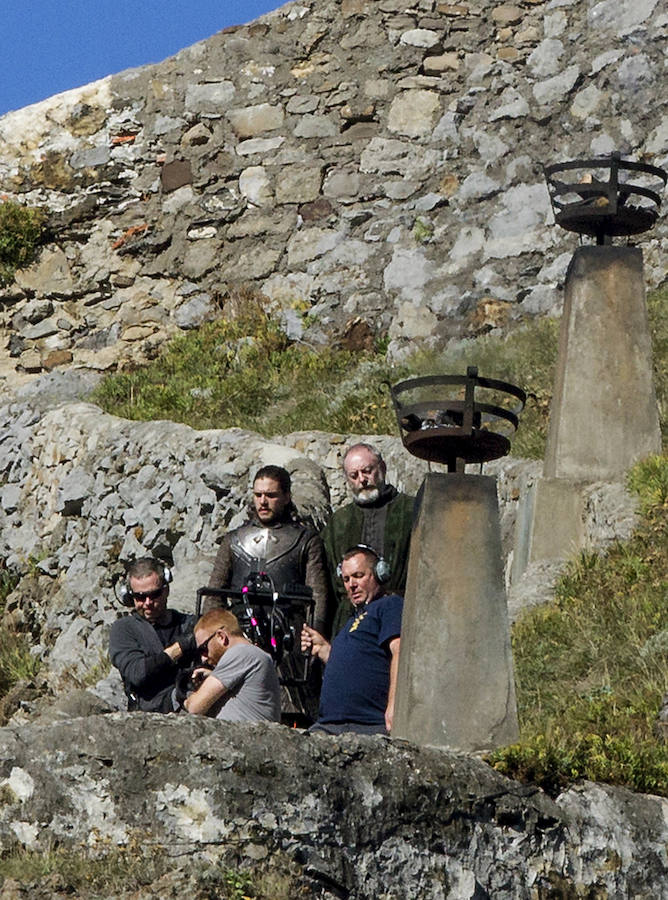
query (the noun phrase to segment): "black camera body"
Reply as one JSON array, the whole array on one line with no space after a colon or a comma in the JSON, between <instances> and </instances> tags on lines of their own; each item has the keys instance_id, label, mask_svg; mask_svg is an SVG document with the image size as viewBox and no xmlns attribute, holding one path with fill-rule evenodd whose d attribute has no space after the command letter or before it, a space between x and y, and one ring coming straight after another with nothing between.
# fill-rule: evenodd
<instances>
[{"instance_id":1,"label":"black camera body","mask_svg":"<svg viewBox=\"0 0 668 900\"><path fill-rule=\"evenodd\" d=\"M197 593L197 613L199 617L203 596L215 596L223 601L222 605L236 616L242 629L250 641L269 653L278 667L285 657L299 652L301 627L305 623L312 624L314 605L312 588L302 585L288 585L280 592L276 591L270 575L261 571L251 571L240 589L224 589L200 588ZM307 677L306 665L304 675L296 679L291 679L291 683L302 683Z\"/></svg>"}]
</instances>

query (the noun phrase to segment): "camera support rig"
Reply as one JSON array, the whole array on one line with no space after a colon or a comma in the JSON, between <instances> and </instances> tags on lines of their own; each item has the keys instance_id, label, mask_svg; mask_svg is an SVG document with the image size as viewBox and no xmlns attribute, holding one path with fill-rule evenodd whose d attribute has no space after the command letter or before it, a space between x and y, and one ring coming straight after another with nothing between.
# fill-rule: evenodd
<instances>
[{"instance_id":1,"label":"camera support rig","mask_svg":"<svg viewBox=\"0 0 668 900\"><path fill-rule=\"evenodd\" d=\"M241 628L252 643L269 653L279 670L281 683L286 686L299 686L307 684L310 657L302 657L303 668L301 674L297 671L300 640L301 623L313 626L315 605L312 589L302 585L289 585L288 589L280 592L276 591L271 577L266 572L252 572L241 588L227 588L219 589L204 587L197 590L196 615L201 616L202 602L205 596L215 597L222 601L222 608L229 610L238 618Z\"/></svg>"}]
</instances>

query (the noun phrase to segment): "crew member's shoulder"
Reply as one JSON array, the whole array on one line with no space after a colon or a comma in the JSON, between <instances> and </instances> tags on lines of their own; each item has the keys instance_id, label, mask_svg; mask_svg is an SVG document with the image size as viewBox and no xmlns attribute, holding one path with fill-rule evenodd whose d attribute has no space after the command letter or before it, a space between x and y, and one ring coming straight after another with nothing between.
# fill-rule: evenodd
<instances>
[{"instance_id":1,"label":"crew member's shoulder","mask_svg":"<svg viewBox=\"0 0 668 900\"><path fill-rule=\"evenodd\" d=\"M273 662L270 654L257 645L247 641L241 641L230 646L221 659L222 663L227 657L230 661L237 657L241 657L247 659L256 661L264 665L269 664L273 666Z\"/></svg>"},{"instance_id":2,"label":"crew member's shoulder","mask_svg":"<svg viewBox=\"0 0 668 900\"><path fill-rule=\"evenodd\" d=\"M180 626L186 630L193 630L195 624L198 618L194 614L188 613L173 609L169 609L172 615L172 622Z\"/></svg>"},{"instance_id":3,"label":"crew member's shoulder","mask_svg":"<svg viewBox=\"0 0 668 900\"><path fill-rule=\"evenodd\" d=\"M110 633L112 636L123 632L128 628L128 621L131 617L129 615L125 615L118 619L113 622L110 629Z\"/></svg>"},{"instance_id":4,"label":"crew member's shoulder","mask_svg":"<svg viewBox=\"0 0 668 900\"><path fill-rule=\"evenodd\" d=\"M391 504L395 504L399 506L404 506L408 507L412 509L415 502L415 496L411 495L401 492L397 492L396 494L390 501Z\"/></svg>"},{"instance_id":5,"label":"crew member's shoulder","mask_svg":"<svg viewBox=\"0 0 668 900\"><path fill-rule=\"evenodd\" d=\"M404 598L397 594L386 594L373 603L375 604L380 612L393 609L403 609Z\"/></svg>"},{"instance_id":6,"label":"crew member's shoulder","mask_svg":"<svg viewBox=\"0 0 668 900\"><path fill-rule=\"evenodd\" d=\"M137 626L141 627L142 622L146 621L133 611L127 614L122 616L112 623L111 628L112 633L122 632L131 629L136 628Z\"/></svg>"}]
</instances>

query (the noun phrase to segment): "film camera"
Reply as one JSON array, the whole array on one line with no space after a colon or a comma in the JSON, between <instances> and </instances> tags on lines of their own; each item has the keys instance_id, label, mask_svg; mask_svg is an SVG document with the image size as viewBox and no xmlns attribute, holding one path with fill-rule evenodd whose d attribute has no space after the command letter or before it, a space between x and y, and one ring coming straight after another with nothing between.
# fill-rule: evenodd
<instances>
[{"instance_id":1,"label":"film camera","mask_svg":"<svg viewBox=\"0 0 668 900\"><path fill-rule=\"evenodd\" d=\"M313 625L314 602L311 588L301 585L286 585L284 589L278 592L270 575L261 571L252 571L240 588L227 588L223 589L201 588L197 591L196 615L200 615L203 596L212 596L220 599L221 605L235 615L248 639L270 654L278 669L281 683L287 687L303 685L307 683L310 660L300 652L300 635L303 623Z\"/></svg>"}]
</instances>

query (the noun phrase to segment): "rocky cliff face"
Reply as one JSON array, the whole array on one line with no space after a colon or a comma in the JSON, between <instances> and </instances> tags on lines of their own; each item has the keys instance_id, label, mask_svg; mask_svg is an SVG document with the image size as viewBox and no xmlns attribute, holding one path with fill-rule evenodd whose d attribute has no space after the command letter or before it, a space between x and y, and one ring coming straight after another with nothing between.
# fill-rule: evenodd
<instances>
[{"instance_id":1,"label":"rocky cliff face","mask_svg":"<svg viewBox=\"0 0 668 900\"><path fill-rule=\"evenodd\" d=\"M0 559L24 577L6 604L5 622L31 631L45 670L49 689L56 692L73 677L84 679L106 654L109 627L121 610L112 586L132 558L153 554L172 561L176 569L170 604L193 612L196 590L208 582L218 542L226 531L244 520L253 473L264 463L283 465L292 473L296 505L320 524L347 499L340 465L343 448L356 436L298 432L269 440L241 429L199 431L170 422L134 422L107 415L95 406L75 399L89 387L90 374L46 374L12 393L10 401L0 407ZM592 485L584 528L591 543L598 546L631 533L635 519L633 503L621 485ZM540 473L540 462L506 459L488 465L486 472L497 475L506 570L510 570L518 507L528 484ZM428 465L406 453L398 437L373 436L388 463L388 478L403 491L416 494ZM545 599L555 566L512 588L511 612L514 616L523 605ZM117 690L117 702L125 703Z\"/></svg>"},{"instance_id":2,"label":"rocky cliff face","mask_svg":"<svg viewBox=\"0 0 668 900\"><path fill-rule=\"evenodd\" d=\"M174 871L188 874L188 893L197 899L221 895L203 890L208 872L220 863L281 870L290 859L296 876L292 892L282 895L365 900L472 900L541 900L582 897L613 898L668 897L668 801L586 783L551 799L537 789L512 783L476 759L381 738L312 736L275 726L234 725L199 718L122 713L0 731L0 838L5 849L20 844L39 851L55 844L99 854L119 845L154 854L164 847ZM178 897L175 873L140 896ZM0 896L52 896L38 883L29 894L7 893Z\"/></svg>"},{"instance_id":3,"label":"rocky cliff face","mask_svg":"<svg viewBox=\"0 0 668 900\"><path fill-rule=\"evenodd\" d=\"M54 839L74 848L149 840L167 846L192 883L206 859L273 863L282 852L298 862L314 897L528 898L666 896L666 803L591 785L573 788L555 801L509 782L474 760L373 739L317 740L275 729L225 729L216 722L120 715L69 720L99 708L99 701L67 706L70 689L104 658L109 625L119 613L111 582L126 559L149 552L171 554L176 565L174 604L191 609L196 588L206 582L218 537L241 520L251 474L262 462L284 464L294 473L296 502L319 520L346 496L338 464L347 435L295 434L268 441L241 430L197 432L172 424L116 420L81 400L101 370L152 356L165 337L219 314L238 287L257 288L290 334L317 342L387 335L395 359L419 343L435 345L559 309L559 288L575 241L552 227L540 163L618 150L660 165L668 162L667 100L659 89L668 16L660 0L451 4L435 0L324 0L290 4L251 25L223 32L159 65L128 72L0 118L0 193L50 210L50 239L36 262L0 294L0 374L7 384L0 407L0 556L25 577L8 601L5 621L29 630L44 664L44 687L59 695L62 723L33 723L42 708L18 691L13 726L0 734L0 833L4 843L44 849ZM620 486L593 485L588 500L588 532L596 543L629 533L634 513ZM540 464L506 459L487 470L498 475L505 552L510 558L517 503ZM375 439L386 456L394 484L415 491L425 469L390 437ZM666 224L660 223L644 246L648 283L665 278ZM120 700L113 678L94 688L110 707ZM536 601L533 587L516 602Z\"/></svg>"},{"instance_id":4,"label":"rocky cliff face","mask_svg":"<svg viewBox=\"0 0 668 900\"><path fill-rule=\"evenodd\" d=\"M668 100L661 89L668 16L662 0L527 0L521 4L449 3L439 0L307 0L291 3L247 26L226 30L158 65L129 71L0 118L0 193L50 210L51 239L38 260L0 295L3 373L32 372L70 364L105 369L119 360L145 358L167 336L217 314L231 290L242 284L259 289L290 333L318 341L387 335L395 358L419 342L434 346L536 314L559 312L559 288L576 239L553 227L541 164L613 151L665 165L668 158ZM665 278L665 218L644 245L649 284Z\"/></svg>"}]
</instances>

